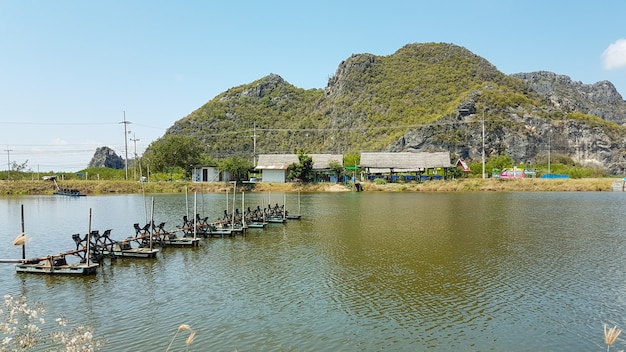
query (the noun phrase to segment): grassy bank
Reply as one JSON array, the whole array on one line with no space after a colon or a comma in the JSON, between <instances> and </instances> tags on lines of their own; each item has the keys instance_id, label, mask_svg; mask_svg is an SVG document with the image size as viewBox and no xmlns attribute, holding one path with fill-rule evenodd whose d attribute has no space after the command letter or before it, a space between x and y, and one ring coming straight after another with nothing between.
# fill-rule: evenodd
<instances>
[{"instance_id":1,"label":"grassy bank","mask_svg":"<svg viewBox=\"0 0 626 352\"><path fill-rule=\"evenodd\" d=\"M364 191L436 192L484 191L493 192L501 191L506 192L535 192L558 191L611 191L613 182L619 179L609 178L562 179L517 179L513 180L493 179L481 179L472 178L450 181L430 181L419 184L390 184L378 185L370 183L363 184Z\"/></svg>"},{"instance_id":2,"label":"grassy bank","mask_svg":"<svg viewBox=\"0 0 626 352\"><path fill-rule=\"evenodd\" d=\"M364 192L477 192L481 191L496 192L508 192L569 191L611 191L613 182L619 179L609 178L590 178L588 179L524 179L520 180L474 179L463 179L448 181L430 181L422 183L392 184L379 185L372 183L362 183ZM142 183L130 181L72 180L63 182L60 187L76 189L87 195L110 194L156 193L182 193L186 190L191 193L222 193L232 189L232 185L221 183L163 182L150 182ZM278 192L332 192L351 191L351 187L346 185L324 183L307 185L288 183L258 183L247 188L248 191L259 192L273 191ZM44 181L0 181L0 195L52 194L55 190L54 184Z\"/></svg>"}]
</instances>

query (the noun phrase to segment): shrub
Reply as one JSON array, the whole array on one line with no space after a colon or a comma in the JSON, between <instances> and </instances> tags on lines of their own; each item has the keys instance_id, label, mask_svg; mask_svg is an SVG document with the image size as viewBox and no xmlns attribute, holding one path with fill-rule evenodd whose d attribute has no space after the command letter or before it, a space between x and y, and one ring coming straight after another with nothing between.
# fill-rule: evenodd
<instances>
[{"instance_id":1,"label":"shrub","mask_svg":"<svg viewBox=\"0 0 626 352\"><path fill-rule=\"evenodd\" d=\"M0 351L11 351L30 350L43 347L48 347L55 344L63 346L68 351L97 351L107 342L103 340L94 338L91 327L82 326L66 331L52 332L47 340L41 333L40 325L46 324L43 315L45 310L41 304L36 304L32 305L28 304L25 297L17 299L8 294L4 296L4 309L0 308L0 333L5 336L0 342ZM62 327L67 325L67 318L59 318L55 320Z\"/></svg>"},{"instance_id":2,"label":"shrub","mask_svg":"<svg viewBox=\"0 0 626 352\"><path fill-rule=\"evenodd\" d=\"M374 179L374 184L378 185L382 185L387 184L387 180L383 178L378 178Z\"/></svg>"}]
</instances>

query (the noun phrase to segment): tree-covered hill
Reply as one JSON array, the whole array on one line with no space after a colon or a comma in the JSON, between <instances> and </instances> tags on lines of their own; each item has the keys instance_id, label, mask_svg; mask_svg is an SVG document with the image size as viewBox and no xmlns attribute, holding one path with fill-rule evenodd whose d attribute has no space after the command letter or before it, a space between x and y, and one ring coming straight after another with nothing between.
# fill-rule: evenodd
<instances>
[{"instance_id":1,"label":"tree-covered hill","mask_svg":"<svg viewBox=\"0 0 626 352\"><path fill-rule=\"evenodd\" d=\"M274 73L251 83L232 88L220 94L189 115L175 122L164 135L183 135L197 138L207 154L216 159L232 156L252 157L253 153L290 153L302 149L312 153L357 153L362 151L445 150L468 159L480 158L482 121L485 115L487 156L508 154L517 162L530 162L548 152L548 139L554 143L552 147L582 163L604 166L612 173L621 173L626 167L623 156L625 128L620 124L626 120L626 104L608 81L599 85L567 84L566 80L553 81L548 97L545 87L533 74L504 75L486 60L459 46L443 43L408 44L391 55L356 54L341 62L325 88L306 90L295 87Z\"/></svg>"}]
</instances>

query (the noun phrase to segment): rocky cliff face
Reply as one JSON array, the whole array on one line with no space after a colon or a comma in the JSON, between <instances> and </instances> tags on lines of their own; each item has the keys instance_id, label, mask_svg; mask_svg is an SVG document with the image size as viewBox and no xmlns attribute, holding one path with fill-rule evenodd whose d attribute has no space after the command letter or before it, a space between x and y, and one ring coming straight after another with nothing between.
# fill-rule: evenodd
<instances>
[{"instance_id":1,"label":"rocky cliff face","mask_svg":"<svg viewBox=\"0 0 626 352\"><path fill-rule=\"evenodd\" d=\"M621 175L626 174L626 138L622 127L609 128L593 121L572 119L550 119L541 117L555 112L589 114L620 125L626 125L626 104L611 82L605 81L589 84L573 81L570 77L549 72L543 71L528 73L519 73L510 76L522 79L536 93L543 99L547 106L539 106L530 111L519 108L509 107L497 114L503 114L507 123L495 125L488 111L485 116L485 154L487 158L505 153L519 163L534 163L539 158L545 158L550 153L566 155L579 164L584 166L604 168L608 174ZM459 106L457 116L438 121L442 125L410 131L402 138L389 146L388 151L417 150L449 150L452 154L471 160L480 160L482 156L482 116L476 110L475 102L481 92L473 91Z\"/></svg>"},{"instance_id":2,"label":"rocky cliff face","mask_svg":"<svg viewBox=\"0 0 626 352\"><path fill-rule=\"evenodd\" d=\"M585 121L568 120L552 121L528 115L519 116L518 111L510 110L506 117L513 123L505 125L493 125L487 112L485 119L485 154L486 158L506 153L518 163L534 163L539 158L545 159L550 153L570 156L573 161L585 166L604 168L608 174L619 175L626 174L626 159L624 153L626 149L626 140L621 136L609 130L590 127ZM482 160L482 117L475 116L460 116L447 118L440 125L410 131L402 138L389 146L388 151L436 151L443 150L450 151L452 155L470 160ZM449 136L457 136L452 141Z\"/></svg>"},{"instance_id":3,"label":"rocky cliff face","mask_svg":"<svg viewBox=\"0 0 626 352\"><path fill-rule=\"evenodd\" d=\"M125 165L123 159L119 156L109 147L104 146L96 149L96 151L90 162L88 166L90 168L104 168L123 169Z\"/></svg>"},{"instance_id":4,"label":"rocky cliff face","mask_svg":"<svg viewBox=\"0 0 626 352\"><path fill-rule=\"evenodd\" d=\"M579 112L592 115L597 116L605 120L622 124L626 124L626 103L611 82L607 81L602 81L591 84L585 84L581 82L572 80L567 76L544 71L538 71L540 72L520 73L512 75L523 80L529 84L531 88L544 98L551 105L566 112Z\"/></svg>"}]
</instances>

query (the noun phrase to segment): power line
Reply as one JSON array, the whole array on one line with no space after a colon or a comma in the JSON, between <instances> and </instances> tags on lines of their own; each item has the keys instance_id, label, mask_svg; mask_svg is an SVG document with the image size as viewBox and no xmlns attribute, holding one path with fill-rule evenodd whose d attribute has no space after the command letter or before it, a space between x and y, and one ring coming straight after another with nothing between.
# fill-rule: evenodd
<instances>
[{"instance_id":1,"label":"power line","mask_svg":"<svg viewBox=\"0 0 626 352\"><path fill-rule=\"evenodd\" d=\"M35 125L40 126L38 125L57 126L55 125L61 126L84 125L111 125L116 124L112 122L108 123L98 122L93 123L83 122L26 122L4 121L0 121L0 125Z\"/></svg>"},{"instance_id":2,"label":"power line","mask_svg":"<svg viewBox=\"0 0 626 352\"><path fill-rule=\"evenodd\" d=\"M462 124L472 124L481 123L480 119L473 121L457 121L433 123L427 123L404 125L380 126L337 128L256 128L245 131L258 132L329 132L352 131L378 130L391 129L403 129L427 127L438 126L446 126ZM222 136L241 133L241 129L240 131L230 131L217 133L203 134L203 136ZM523 124L522 122L518 122L508 121L507 123Z\"/></svg>"}]
</instances>

